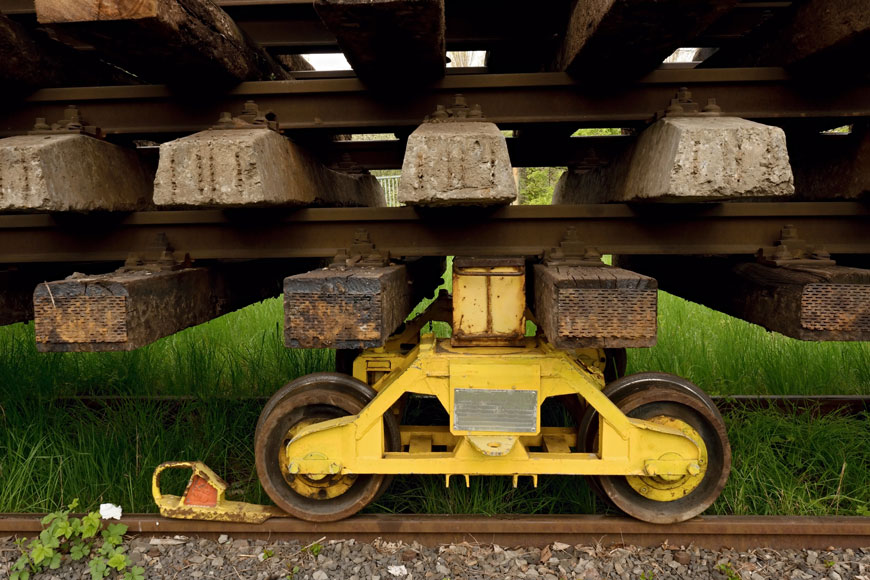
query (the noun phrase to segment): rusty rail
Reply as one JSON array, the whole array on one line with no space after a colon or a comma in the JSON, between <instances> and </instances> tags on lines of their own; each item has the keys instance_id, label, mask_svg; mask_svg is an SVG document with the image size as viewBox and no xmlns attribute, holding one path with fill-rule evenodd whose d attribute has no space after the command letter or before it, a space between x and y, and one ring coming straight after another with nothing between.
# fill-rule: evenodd
<instances>
[{"instance_id":1,"label":"rusty rail","mask_svg":"<svg viewBox=\"0 0 870 580\"><path fill-rule=\"evenodd\" d=\"M241 111L246 100L255 100L261 109L276 114L281 129L371 132L415 127L438 105L450 101L455 93L463 93L469 103L481 105L488 119L506 129L528 125L568 123L574 129L580 126L641 126L653 120L655 114L665 108L679 86L688 86L700 102L712 96L729 115L764 121L791 119L841 119L843 125L855 118L870 117L870 86L851 86L832 91L795 82L782 68L738 68L730 69L656 70L628 87L615 87L605 95L596 87L563 73L475 74L446 76L425 92L393 95L402 105L380 100L355 78L246 82L227 93L205 100L179 100L167 87L155 85L61 88L39 90L17 105L0 110L0 137L31 131L35 118L62 118L65 107L76 104L89 124L98 126L107 134L173 134L198 131L212 126L222 111Z\"/></svg>"},{"instance_id":2,"label":"rusty rail","mask_svg":"<svg viewBox=\"0 0 870 580\"><path fill-rule=\"evenodd\" d=\"M331 257L351 244L358 229L366 229L377 248L394 256L485 255L537 255L559 244L568 228L575 228L584 243L608 254L754 254L761 247L774 245L785 225L793 225L807 243L824 247L832 254L870 254L870 206L857 202L734 203L639 205L616 204L565 206L510 206L499 209L467 209L463 211L416 211L412 208L318 208L297 210L175 211L140 212L127 215L0 215L0 263L91 261L124 261L131 252L151 247L157 234L164 234L177 252L189 253L193 260Z\"/></svg>"},{"instance_id":3,"label":"rusty rail","mask_svg":"<svg viewBox=\"0 0 870 580\"><path fill-rule=\"evenodd\" d=\"M741 550L763 547L775 549L823 549L829 546L841 548L860 548L870 546L870 517L704 516L675 525L655 525L623 517L594 515L562 516L462 516L364 515L337 522L313 523L287 518L274 518L257 525L168 519L149 514L133 514L123 517L122 522L129 526L129 534L150 536L175 535L210 537L227 534L235 538L297 540L304 543L324 539L354 539L367 542L379 537L388 540L416 541L429 546L466 541L476 543L541 547L555 542L611 545L616 544L658 546L665 542L672 546L693 545L709 549L732 548ZM0 514L0 535L32 536L41 530L40 515L24 514Z\"/></svg>"},{"instance_id":4,"label":"rusty rail","mask_svg":"<svg viewBox=\"0 0 870 580\"><path fill-rule=\"evenodd\" d=\"M770 409L784 412L805 413L820 415L835 413L848 416L870 411L870 396L833 395L727 395L712 397L720 411L727 412L756 409ZM133 403L146 403L176 406L203 399L191 395L169 396L146 396L142 397L119 395L98 396L69 396L50 398L51 404L64 405L82 405L89 408L100 409L117 405ZM235 398L219 398L216 400L234 403L245 402L255 402L266 403L268 396Z\"/></svg>"}]
</instances>

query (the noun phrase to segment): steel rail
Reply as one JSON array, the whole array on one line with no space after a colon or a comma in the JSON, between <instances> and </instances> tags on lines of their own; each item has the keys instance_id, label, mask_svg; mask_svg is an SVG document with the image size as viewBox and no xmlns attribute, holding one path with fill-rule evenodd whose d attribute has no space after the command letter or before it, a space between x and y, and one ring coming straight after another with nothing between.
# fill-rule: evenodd
<instances>
[{"instance_id":1,"label":"steel rail","mask_svg":"<svg viewBox=\"0 0 870 580\"><path fill-rule=\"evenodd\" d=\"M804 413L815 415L835 414L854 415L870 411L870 396L834 395L726 395L711 397L722 413L759 409L769 409L783 412ZM78 396L44 397L45 401L55 405L69 406L74 405L81 405L89 408L100 409L117 405L145 403L167 405L171 407L178 407L184 404L204 400L203 398L191 395L165 396L82 395ZM233 404L251 402L265 403L269 399L268 395L254 397L215 397L208 399Z\"/></svg>"},{"instance_id":2,"label":"steel rail","mask_svg":"<svg viewBox=\"0 0 870 580\"><path fill-rule=\"evenodd\" d=\"M870 117L870 84L837 87L797 82L780 68L657 70L631 85L601 87L560 73L480 74L446 76L426 90L405 94L399 89L389 94L371 92L355 78L246 82L226 94L195 97L173 94L167 87L155 85L60 88L39 90L20 103L0 110L0 136L29 132L38 116L50 121L62 118L64 108L73 103L79 107L86 122L98 126L108 134L190 133L213 126L222 111L240 112L246 100L255 100L262 110L274 112L282 129L366 132L414 128L440 104L451 104L454 93L464 93L469 104L480 104L487 118L506 129L525 125L566 123L575 126L630 126L651 122L658 111L663 111L679 86L692 88L695 99L702 103L714 96L727 115L770 121L838 119L844 124L853 118Z\"/></svg>"},{"instance_id":3,"label":"steel rail","mask_svg":"<svg viewBox=\"0 0 870 580\"><path fill-rule=\"evenodd\" d=\"M0 216L0 263L110 261L123 261L132 253L149 249L158 234L165 234L173 247L196 260L330 257L350 246L357 230L367 230L375 246L396 256L481 255L537 255L558 245L570 228L575 228L582 242L607 254L719 254L750 255L780 239L782 226L795 225L801 238L834 254L870 254L870 206L856 202L788 202L642 205L615 204L566 206L510 206L496 209L454 208L418 212L412 208L314 208L295 210L234 210L155 211L118 215L56 215L40 214Z\"/></svg>"},{"instance_id":4,"label":"steel rail","mask_svg":"<svg viewBox=\"0 0 870 580\"><path fill-rule=\"evenodd\" d=\"M273 518L260 525L169 519L147 514L131 514L120 521L128 526L128 534L146 536L176 535L210 537L226 534L238 539L295 540L302 542L353 538L364 543L376 539L414 541L429 546L467 541L474 543L542 547L558 541L570 544L583 544L659 546L666 542L672 546L694 546L711 549L731 548L741 550L765 547L775 549L823 549L829 546L841 548L860 548L870 546L870 517L726 516L702 516L681 524L665 525L650 524L624 517L592 515L537 516L515 515L494 516L404 515L363 515L332 523L312 523L289 518ZM40 515L22 514L0 514L0 535L29 536L41 531Z\"/></svg>"}]
</instances>

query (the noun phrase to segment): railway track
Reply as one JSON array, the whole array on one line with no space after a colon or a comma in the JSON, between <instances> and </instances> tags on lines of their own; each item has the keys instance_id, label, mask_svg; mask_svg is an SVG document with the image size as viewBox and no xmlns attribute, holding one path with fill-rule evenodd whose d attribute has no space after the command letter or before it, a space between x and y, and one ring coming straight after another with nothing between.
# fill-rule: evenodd
<instances>
[{"instance_id":1,"label":"railway track","mask_svg":"<svg viewBox=\"0 0 870 580\"><path fill-rule=\"evenodd\" d=\"M728 395L712 397L720 411L727 412L751 409L772 409L787 412L809 413L820 415L835 413L846 415L856 415L870 410L870 396L834 395L815 395L811 396L793 395ZM133 402L145 402L176 406L201 399L194 396L155 396L137 397L118 395L106 396L73 396L52 398L52 402L63 405L71 405L80 404L90 408L99 408ZM245 401L254 401L265 402L269 397L250 397L241 399L220 399L234 402Z\"/></svg>"},{"instance_id":2,"label":"railway track","mask_svg":"<svg viewBox=\"0 0 870 580\"><path fill-rule=\"evenodd\" d=\"M149 514L129 514L120 520L128 526L128 534L138 536L176 536L215 538L225 533L236 539L263 540L296 540L303 543L328 540L351 539L368 543L379 537L388 541L417 542L425 546L467 542L479 544L517 545L543 547L555 541L572 544L633 545L652 547L667 544L672 546L693 545L700 548L746 550L752 548L788 549L862 548L870 546L870 517L728 516L702 516L682 523L666 525L651 524L624 517L593 515L545 516L510 515L495 516L417 515L362 515L336 522L315 523L289 518L272 518L261 525L169 519ZM42 528L39 514L1 514L0 519L0 535L36 535Z\"/></svg>"}]
</instances>

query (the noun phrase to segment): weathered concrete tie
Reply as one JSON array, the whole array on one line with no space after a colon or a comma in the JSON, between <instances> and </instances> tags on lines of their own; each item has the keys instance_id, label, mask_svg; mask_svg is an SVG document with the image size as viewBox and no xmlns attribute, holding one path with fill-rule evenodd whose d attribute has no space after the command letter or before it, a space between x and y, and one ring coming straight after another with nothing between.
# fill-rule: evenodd
<instances>
[{"instance_id":1,"label":"weathered concrete tie","mask_svg":"<svg viewBox=\"0 0 870 580\"><path fill-rule=\"evenodd\" d=\"M641 201L715 201L745 198L770 198L794 194L793 180L783 129L733 117L663 117L640 134L635 144L608 166L585 172L567 171L554 189L553 204L572 204Z\"/></svg>"},{"instance_id":2,"label":"weathered concrete tie","mask_svg":"<svg viewBox=\"0 0 870 580\"><path fill-rule=\"evenodd\" d=\"M47 212L128 211L143 209L150 205L153 174L140 160L135 151L83 134L72 133L68 134L34 134L0 139L0 211L43 211Z\"/></svg>"},{"instance_id":3,"label":"weathered concrete tie","mask_svg":"<svg viewBox=\"0 0 870 580\"><path fill-rule=\"evenodd\" d=\"M427 206L475 205L479 206L509 204L517 198L517 191L505 139L495 124L485 121L479 107L468 107L461 95L457 95L455 105L446 110L442 106L410 135L404 158L398 196L399 201L408 205Z\"/></svg>"},{"instance_id":4,"label":"weathered concrete tie","mask_svg":"<svg viewBox=\"0 0 870 580\"><path fill-rule=\"evenodd\" d=\"M160 160L154 184L154 200L157 205L181 207L234 207L311 205L370 206L384 206L384 193L376 178L369 174L342 173L326 168L300 147L269 128L243 123L240 128L210 129L160 145Z\"/></svg>"}]
</instances>

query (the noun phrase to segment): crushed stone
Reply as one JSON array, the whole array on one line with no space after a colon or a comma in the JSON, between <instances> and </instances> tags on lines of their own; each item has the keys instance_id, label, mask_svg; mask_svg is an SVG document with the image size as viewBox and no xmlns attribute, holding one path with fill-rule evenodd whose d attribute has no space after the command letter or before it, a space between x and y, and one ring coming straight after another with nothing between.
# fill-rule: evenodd
<instances>
[{"instance_id":1,"label":"crushed stone","mask_svg":"<svg viewBox=\"0 0 870 580\"><path fill-rule=\"evenodd\" d=\"M565 580L870 580L870 549L784 550L758 549L747 551L701 549L693 546L663 546L657 547L574 545L556 542L542 549L466 543L427 547L418 544L377 540L371 543L361 543L354 540L334 540L306 546L294 541L241 540L222 535L217 541L179 536L171 538L132 538L127 541L128 552L135 565L143 566L147 579L322 580L475 580L498 579ZM86 562L72 562L66 557L60 568L34 576L34 580L69 580L90 579ZM9 578L11 566L20 555L12 538L0 538L0 578Z\"/></svg>"}]
</instances>

